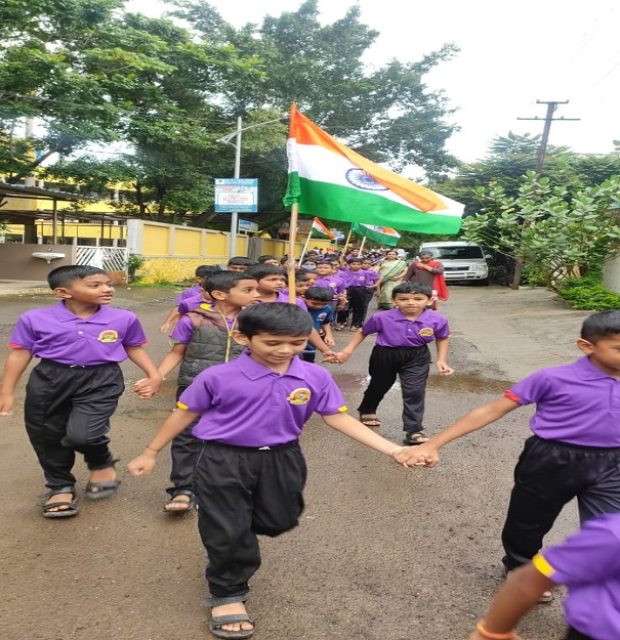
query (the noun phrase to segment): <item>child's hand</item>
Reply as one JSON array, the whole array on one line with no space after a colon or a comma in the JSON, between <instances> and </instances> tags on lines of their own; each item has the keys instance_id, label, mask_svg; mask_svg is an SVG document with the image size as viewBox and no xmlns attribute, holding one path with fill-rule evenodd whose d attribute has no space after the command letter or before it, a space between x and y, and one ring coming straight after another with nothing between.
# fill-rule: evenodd
<instances>
[{"instance_id":1,"label":"child's hand","mask_svg":"<svg viewBox=\"0 0 620 640\"><path fill-rule=\"evenodd\" d=\"M323 340L326 346L330 347L330 348L334 347L336 343L335 342L334 338L331 336L326 336Z\"/></svg>"},{"instance_id":2,"label":"child's hand","mask_svg":"<svg viewBox=\"0 0 620 640\"><path fill-rule=\"evenodd\" d=\"M337 359L337 363L339 364L343 364L344 363L350 358L351 354L347 352L343 351L342 351L335 354Z\"/></svg>"},{"instance_id":3,"label":"child's hand","mask_svg":"<svg viewBox=\"0 0 620 640\"><path fill-rule=\"evenodd\" d=\"M337 354L332 351L325 351L327 352L323 352L322 357L323 355L322 363L326 362L332 364L340 364L340 363L338 359L338 354Z\"/></svg>"},{"instance_id":4,"label":"child's hand","mask_svg":"<svg viewBox=\"0 0 620 640\"><path fill-rule=\"evenodd\" d=\"M172 325L171 321L166 321L161 325L159 329L160 333L168 335Z\"/></svg>"},{"instance_id":5,"label":"child's hand","mask_svg":"<svg viewBox=\"0 0 620 640\"><path fill-rule=\"evenodd\" d=\"M477 631L473 631L468 638L468 640L485 640ZM514 634L513 635L512 640L522 640L520 636L519 637L516 633Z\"/></svg>"},{"instance_id":6,"label":"child's hand","mask_svg":"<svg viewBox=\"0 0 620 640\"><path fill-rule=\"evenodd\" d=\"M437 361L437 363L436 363L438 371L440 375L450 375L454 373L454 369L448 366L445 362L441 361Z\"/></svg>"},{"instance_id":7,"label":"child's hand","mask_svg":"<svg viewBox=\"0 0 620 640\"><path fill-rule=\"evenodd\" d=\"M157 393L163 379L162 377L152 377L148 378L142 378L135 383L133 387L134 392L137 393L140 398L147 399L151 397Z\"/></svg>"},{"instance_id":8,"label":"child's hand","mask_svg":"<svg viewBox=\"0 0 620 640\"><path fill-rule=\"evenodd\" d=\"M128 467L127 466L129 473L133 476L151 475L156 463L156 455L148 452L148 450L129 462Z\"/></svg>"},{"instance_id":9,"label":"child's hand","mask_svg":"<svg viewBox=\"0 0 620 640\"><path fill-rule=\"evenodd\" d=\"M401 447L392 454L395 460L400 464L411 467L414 466L423 466L431 468L436 466L439 461L439 456L438 449L432 445L427 444L418 445L410 447Z\"/></svg>"},{"instance_id":10,"label":"child's hand","mask_svg":"<svg viewBox=\"0 0 620 640\"><path fill-rule=\"evenodd\" d=\"M0 416L11 416L13 412L14 398L14 394L0 394Z\"/></svg>"}]
</instances>

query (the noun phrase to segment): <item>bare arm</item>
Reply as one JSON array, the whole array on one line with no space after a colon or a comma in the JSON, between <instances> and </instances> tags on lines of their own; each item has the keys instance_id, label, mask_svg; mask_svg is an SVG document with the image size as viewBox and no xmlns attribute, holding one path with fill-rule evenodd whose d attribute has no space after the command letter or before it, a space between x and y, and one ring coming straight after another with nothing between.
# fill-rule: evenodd
<instances>
[{"instance_id":1,"label":"bare arm","mask_svg":"<svg viewBox=\"0 0 620 640\"><path fill-rule=\"evenodd\" d=\"M497 592L484 619L481 623L484 629L491 634L506 634L511 632L523 615L535 606L544 592L555 586L553 582L538 571L532 564L528 564L510 573L506 581ZM482 640L483 636L475 632L470 636L470 640Z\"/></svg>"},{"instance_id":2,"label":"bare arm","mask_svg":"<svg viewBox=\"0 0 620 640\"><path fill-rule=\"evenodd\" d=\"M345 362L352 354L355 349L362 343L366 336L363 333L361 329L356 331L352 338L342 351L337 354L338 360L341 363Z\"/></svg>"},{"instance_id":3,"label":"bare arm","mask_svg":"<svg viewBox=\"0 0 620 640\"><path fill-rule=\"evenodd\" d=\"M142 454L131 460L128 465L128 469L131 474L135 476L146 475L150 474L154 468L157 456L165 446L177 436L197 418L199 414L181 409L176 409L166 420L149 443Z\"/></svg>"},{"instance_id":4,"label":"bare arm","mask_svg":"<svg viewBox=\"0 0 620 640\"><path fill-rule=\"evenodd\" d=\"M345 413L338 413L340 414L326 415L322 416L324 422L329 426L355 440L377 451L393 458L397 452L404 448L394 444L373 431L351 416Z\"/></svg>"},{"instance_id":5,"label":"bare arm","mask_svg":"<svg viewBox=\"0 0 620 640\"><path fill-rule=\"evenodd\" d=\"M14 400L14 394L17 383L33 357L30 350L26 349L11 349L5 363L2 381L0 388L0 416L7 416L12 415Z\"/></svg>"},{"instance_id":6,"label":"bare arm","mask_svg":"<svg viewBox=\"0 0 620 640\"><path fill-rule=\"evenodd\" d=\"M432 467L436 466L439 461L439 449L450 442L496 421L511 411L519 407L518 403L505 397L503 397L481 406L471 411L456 421L424 444L415 447L411 447L406 450L407 455L399 454L398 461L410 464Z\"/></svg>"},{"instance_id":7,"label":"bare arm","mask_svg":"<svg viewBox=\"0 0 620 640\"><path fill-rule=\"evenodd\" d=\"M449 367L447 362L449 342L449 337L444 339L436 339L437 359L437 367L440 373L444 375L449 375L455 371L450 367Z\"/></svg>"},{"instance_id":8,"label":"bare arm","mask_svg":"<svg viewBox=\"0 0 620 640\"><path fill-rule=\"evenodd\" d=\"M332 331L330 323L323 324L323 329L325 333L323 340L328 347L332 348L335 346L335 342Z\"/></svg>"},{"instance_id":9,"label":"bare arm","mask_svg":"<svg viewBox=\"0 0 620 640\"><path fill-rule=\"evenodd\" d=\"M137 382L138 387L136 389L142 397L149 397L158 391L162 381L162 377L153 361L145 349L141 346L127 346L126 350L128 358L146 374L148 380L142 379Z\"/></svg>"},{"instance_id":10,"label":"bare arm","mask_svg":"<svg viewBox=\"0 0 620 640\"><path fill-rule=\"evenodd\" d=\"M179 315L178 307L174 307L168 314L160 327L160 332L166 334L172 329L178 320L180 313Z\"/></svg>"},{"instance_id":11,"label":"bare arm","mask_svg":"<svg viewBox=\"0 0 620 640\"><path fill-rule=\"evenodd\" d=\"M174 368L180 364L184 357L187 345L182 343L177 343L172 346L170 351L165 355L158 367L160 375L165 378Z\"/></svg>"}]
</instances>

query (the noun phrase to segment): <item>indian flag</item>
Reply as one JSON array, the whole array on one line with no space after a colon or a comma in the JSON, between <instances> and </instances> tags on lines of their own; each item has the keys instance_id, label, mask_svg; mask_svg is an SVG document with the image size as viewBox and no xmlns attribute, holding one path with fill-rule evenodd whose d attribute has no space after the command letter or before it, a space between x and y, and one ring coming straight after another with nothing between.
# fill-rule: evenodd
<instances>
[{"instance_id":1,"label":"indian flag","mask_svg":"<svg viewBox=\"0 0 620 640\"><path fill-rule=\"evenodd\" d=\"M297 203L299 212L334 220L357 222L361 220L368 224L391 227L400 230L432 234L455 234L459 231L464 205L436 193L366 159L332 137L291 106L290 129L287 150L289 165L288 187L284 200L286 207Z\"/></svg>"},{"instance_id":2,"label":"indian flag","mask_svg":"<svg viewBox=\"0 0 620 640\"><path fill-rule=\"evenodd\" d=\"M311 228L311 232L314 237L325 239L334 240L335 236L333 232L323 223L316 217L314 217Z\"/></svg>"},{"instance_id":3,"label":"indian flag","mask_svg":"<svg viewBox=\"0 0 620 640\"><path fill-rule=\"evenodd\" d=\"M355 223L351 226L351 231L356 234L363 236L377 243L389 246L396 246L401 236L395 229L388 227Z\"/></svg>"}]
</instances>

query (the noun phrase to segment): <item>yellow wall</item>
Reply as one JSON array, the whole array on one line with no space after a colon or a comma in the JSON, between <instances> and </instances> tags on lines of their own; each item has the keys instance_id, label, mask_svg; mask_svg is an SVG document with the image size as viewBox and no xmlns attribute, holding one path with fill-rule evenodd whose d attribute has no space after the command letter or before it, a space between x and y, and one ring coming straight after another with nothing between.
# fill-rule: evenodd
<instances>
[{"instance_id":1,"label":"yellow wall","mask_svg":"<svg viewBox=\"0 0 620 640\"><path fill-rule=\"evenodd\" d=\"M79 238L101 238L101 223L65 223L64 228L64 236L68 238L78 237ZM103 239L125 239L126 233L124 226L118 225L110 226L107 222L104 226ZM40 223L40 222L36 224L37 235L41 235L49 237L53 236L53 226L51 222ZM8 234L20 235L24 235L24 225L16 224L8 224ZM57 228L57 234L59 238L62 233L62 226L60 221L58 221Z\"/></svg>"},{"instance_id":2,"label":"yellow wall","mask_svg":"<svg viewBox=\"0 0 620 640\"><path fill-rule=\"evenodd\" d=\"M138 270L137 274L140 278L140 281L148 284L168 282L182 283L186 281L193 280L195 269L199 266L205 264L217 264L218 261L208 258L178 258L162 257L160 258L146 258L143 266Z\"/></svg>"},{"instance_id":3,"label":"yellow wall","mask_svg":"<svg viewBox=\"0 0 620 640\"><path fill-rule=\"evenodd\" d=\"M197 256L202 254L202 249L201 245L202 235L200 230L190 229L192 228L182 229L176 228L174 235L174 243L173 254L176 256Z\"/></svg>"},{"instance_id":4,"label":"yellow wall","mask_svg":"<svg viewBox=\"0 0 620 640\"><path fill-rule=\"evenodd\" d=\"M143 255L169 255L169 239L170 229L165 226L157 226L145 224L143 228Z\"/></svg>"}]
</instances>

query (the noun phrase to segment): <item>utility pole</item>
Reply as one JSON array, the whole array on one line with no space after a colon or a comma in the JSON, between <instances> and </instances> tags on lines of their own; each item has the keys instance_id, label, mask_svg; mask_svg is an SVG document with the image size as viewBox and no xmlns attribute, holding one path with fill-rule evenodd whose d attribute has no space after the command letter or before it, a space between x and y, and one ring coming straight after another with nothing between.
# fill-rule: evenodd
<instances>
[{"instance_id":1,"label":"utility pole","mask_svg":"<svg viewBox=\"0 0 620 640\"><path fill-rule=\"evenodd\" d=\"M563 101L547 101L537 100L536 104L547 104L546 114L544 121L543 133L537 153L535 171L537 176L541 175L546 153L550 132L551 125L553 121L573 121L580 120L580 118L554 118L553 116L558 106L562 104L568 104L569 100ZM515 290L519 289L524 262L523 256L516 254L515 261L513 278L510 287ZM518 117L517 120L535 120L533 121L544 120L537 116L528 118L524 117Z\"/></svg>"},{"instance_id":2,"label":"utility pole","mask_svg":"<svg viewBox=\"0 0 620 640\"><path fill-rule=\"evenodd\" d=\"M535 171L537 175L541 175L547 148L552 121L577 121L581 118L567 118L563 117L557 118L553 117L558 105L570 103L567 101L547 101L537 100L536 104L546 104L547 108L541 141L537 153ZM528 118L524 117L518 117L517 120L531 120L538 121L544 119L537 116Z\"/></svg>"}]
</instances>

